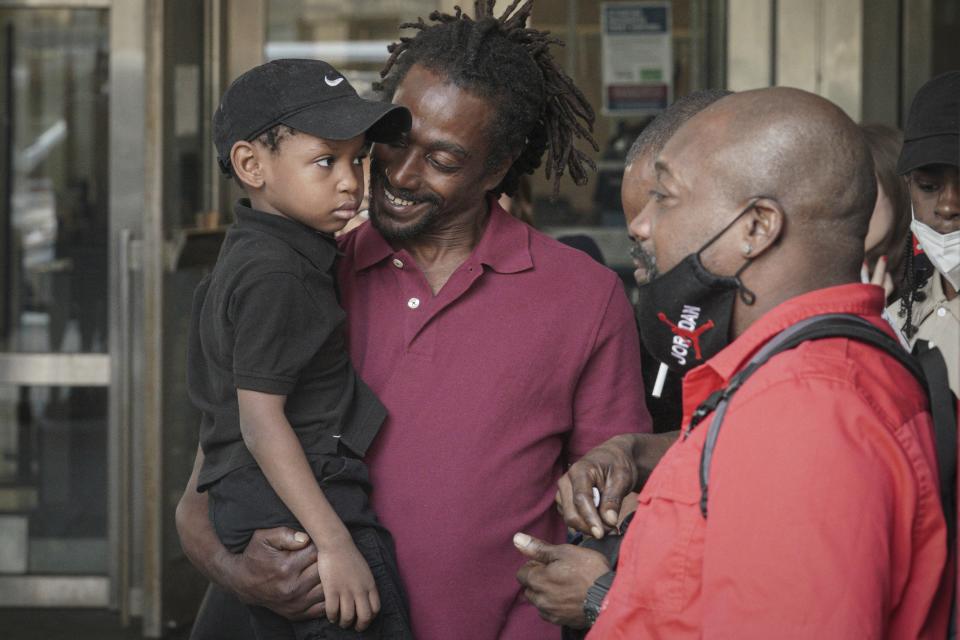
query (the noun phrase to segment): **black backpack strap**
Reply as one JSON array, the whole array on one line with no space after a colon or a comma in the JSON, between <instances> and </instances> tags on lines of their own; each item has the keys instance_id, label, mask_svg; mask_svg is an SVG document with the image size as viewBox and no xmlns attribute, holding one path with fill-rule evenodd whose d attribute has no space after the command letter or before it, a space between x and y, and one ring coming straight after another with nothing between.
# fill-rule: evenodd
<instances>
[{"instance_id":1,"label":"black backpack strap","mask_svg":"<svg viewBox=\"0 0 960 640\"><path fill-rule=\"evenodd\" d=\"M939 349L930 347L926 341L918 340L914 346L913 355L919 361L927 376L930 401L934 424L935 445L940 473L941 497L947 524L949 557L953 566L956 570L956 543L957 507L956 482L958 441L957 426L957 399L950 389L945 361ZM947 637L952 640L957 637L957 599L952 597L953 604Z\"/></svg>"},{"instance_id":2,"label":"black backpack strap","mask_svg":"<svg viewBox=\"0 0 960 640\"><path fill-rule=\"evenodd\" d=\"M794 348L805 341L832 337L845 337L873 345L896 359L927 389L926 377L920 366L900 345L897 341L864 319L850 314L824 314L805 319L787 328L767 343L750 361L745 367L731 378L727 387L711 395L693 414L690 425L684 433L684 438L709 412L713 414L701 456L700 471L701 496L700 507L702 516L706 519L709 490L709 475L715 448L728 404L733 395L757 369L778 353ZM941 468L941 490L949 480L945 479ZM954 420L954 444L956 441L956 421ZM956 446L952 450L955 456Z\"/></svg>"},{"instance_id":3,"label":"black backpack strap","mask_svg":"<svg viewBox=\"0 0 960 640\"><path fill-rule=\"evenodd\" d=\"M925 341L917 341L914 347L913 356L918 361L926 376L931 412L933 417L935 444L940 476L940 491L946 517L950 541L954 539L956 523L956 481L958 445L956 399L949 387L947 368L940 350L931 346Z\"/></svg>"}]
</instances>

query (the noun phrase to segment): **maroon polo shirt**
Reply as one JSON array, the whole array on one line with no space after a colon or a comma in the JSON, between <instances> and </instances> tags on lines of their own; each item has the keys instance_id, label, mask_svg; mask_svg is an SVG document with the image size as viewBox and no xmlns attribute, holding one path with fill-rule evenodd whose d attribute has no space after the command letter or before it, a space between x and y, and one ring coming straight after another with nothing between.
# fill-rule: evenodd
<instances>
[{"instance_id":1,"label":"maroon polo shirt","mask_svg":"<svg viewBox=\"0 0 960 640\"><path fill-rule=\"evenodd\" d=\"M644 404L638 339L631 308L617 276L578 250L567 247L513 218L493 202L490 218L479 244L436 296L408 252L394 250L369 223L341 240L344 256L338 269L343 305L348 315L350 352L358 372L384 403L389 415L368 453L376 512L395 537L401 574L408 592L415 635L422 640L484 640L559 637L559 629L543 621L525 599L514 575L522 563L510 540L520 530L556 543L564 541L564 526L553 505L557 482L566 465L613 435L650 430L650 418Z\"/></svg>"}]
</instances>

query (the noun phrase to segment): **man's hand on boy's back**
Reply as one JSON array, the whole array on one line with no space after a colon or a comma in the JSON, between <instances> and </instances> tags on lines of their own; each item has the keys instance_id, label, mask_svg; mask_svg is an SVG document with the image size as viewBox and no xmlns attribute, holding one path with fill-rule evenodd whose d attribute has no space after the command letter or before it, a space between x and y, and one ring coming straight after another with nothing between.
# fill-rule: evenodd
<instances>
[{"instance_id":1,"label":"man's hand on boy's back","mask_svg":"<svg viewBox=\"0 0 960 640\"><path fill-rule=\"evenodd\" d=\"M324 596L316 562L317 550L304 533L289 528L282 527L255 531L246 549L240 554L231 554L235 559L229 572L227 588L234 592L245 603L266 607L286 618L293 620L314 619L325 615Z\"/></svg>"}]
</instances>

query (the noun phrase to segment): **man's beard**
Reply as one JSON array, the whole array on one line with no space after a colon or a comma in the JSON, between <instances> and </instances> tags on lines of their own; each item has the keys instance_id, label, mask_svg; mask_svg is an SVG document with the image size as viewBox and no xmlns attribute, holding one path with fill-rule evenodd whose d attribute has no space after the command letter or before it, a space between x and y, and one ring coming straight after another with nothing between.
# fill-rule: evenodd
<instances>
[{"instance_id":1,"label":"man's beard","mask_svg":"<svg viewBox=\"0 0 960 640\"><path fill-rule=\"evenodd\" d=\"M630 252L631 257L639 264L639 268L645 272L645 276L642 281L638 281L638 285L646 284L658 277L659 273L655 256L641 246L639 242L634 242L631 247Z\"/></svg>"},{"instance_id":2,"label":"man's beard","mask_svg":"<svg viewBox=\"0 0 960 640\"><path fill-rule=\"evenodd\" d=\"M396 224L388 216L384 216L377 210L380 205L378 198L374 196L375 189L379 186L382 191L386 182L385 174L376 158L372 156L370 170L370 181L369 218L372 225L387 240L404 241L419 237L430 231L442 217L441 199L433 194L418 195L408 191L391 187L390 192L396 197L416 203L427 203L432 205L418 219L406 226L400 226Z\"/></svg>"}]
</instances>

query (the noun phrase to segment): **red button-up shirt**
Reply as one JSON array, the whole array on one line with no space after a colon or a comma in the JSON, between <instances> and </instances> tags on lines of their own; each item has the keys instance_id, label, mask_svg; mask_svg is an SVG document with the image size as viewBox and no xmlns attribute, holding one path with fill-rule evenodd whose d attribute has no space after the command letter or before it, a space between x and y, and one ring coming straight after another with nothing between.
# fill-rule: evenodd
<instances>
[{"instance_id":1,"label":"red button-up shirt","mask_svg":"<svg viewBox=\"0 0 960 640\"><path fill-rule=\"evenodd\" d=\"M950 590L938 592L946 561L946 533L940 502L931 421L921 389L911 374L875 348L839 337L803 343L765 363L731 399L711 466L708 520L700 516L699 464L710 417L669 450L639 495L637 512L622 546L617 576L589 639L630 638L814 638L818 640L876 638L944 638ZM880 287L855 284L819 290L789 300L761 318L723 351L684 378L684 425L695 408L713 391L723 387L760 347L780 331L809 316L825 313L856 313L889 333L880 315L884 296Z\"/></svg>"},{"instance_id":2,"label":"red button-up shirt","mask_svg":"<svg viewBox=\"0 0 960 640\"><path fill-rule=\"evenodd\" d=\"M374 508L395 537L400 569L408 593L415 636L421 640L525 640L558 636L558 629L541 620L513 576L522 562L510 540L520 530L558 543L564 540L564 525L553 507L556 484L566 464L615 434L650 430L649 418L644 405L638 339L630 305L617 276L580 251L566 247L513 218L494 203L487 227L473 253L435 296L408 252L393 250L369 223L345 238L339 272L343 305L348 313L350 353L358 371L388 409L388 417L369 452Z\"/></svg>"}]
</instances>

